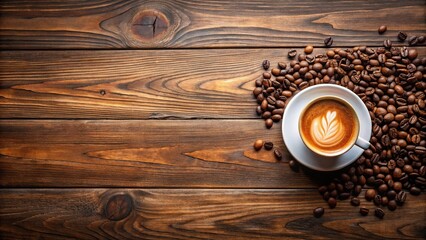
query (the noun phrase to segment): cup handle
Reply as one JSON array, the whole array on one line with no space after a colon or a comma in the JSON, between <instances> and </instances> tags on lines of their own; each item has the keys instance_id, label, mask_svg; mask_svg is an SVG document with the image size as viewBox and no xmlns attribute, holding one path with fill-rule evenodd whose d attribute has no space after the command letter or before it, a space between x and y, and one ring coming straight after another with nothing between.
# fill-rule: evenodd
<instances>
[{"instance_id":1,"label":"cup handle","mask_svg":"<svg viewBox=\"0 0 426 240\"><path fill-rule=\"evenodd\" d=\"M358 137L355 144L360 147L364 149L368 149L370 146L370 145L369 141L366 140L360 137Z\"/></svg>"}]
</instances>

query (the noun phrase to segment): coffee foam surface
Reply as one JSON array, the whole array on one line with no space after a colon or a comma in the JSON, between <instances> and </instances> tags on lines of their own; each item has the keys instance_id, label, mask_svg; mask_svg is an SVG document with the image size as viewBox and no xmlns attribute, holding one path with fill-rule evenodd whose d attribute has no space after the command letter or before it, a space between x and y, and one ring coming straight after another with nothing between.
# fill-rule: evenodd
<instances>
[{"instance_id":1,"label":"coffee foam surface","mask_svg":"<svg viewBox=\"0 0 426 240\"><path fill-rule=\"evenodd\" d=\"M338 116L338 113L335 111L326 111L325 113L320 115L313 120L310 128L310 132L312 139L319 147L326 148L332 147L334 145L345 137L344 127L340 118L345 116Z\"/></svg>"}]
</instances>

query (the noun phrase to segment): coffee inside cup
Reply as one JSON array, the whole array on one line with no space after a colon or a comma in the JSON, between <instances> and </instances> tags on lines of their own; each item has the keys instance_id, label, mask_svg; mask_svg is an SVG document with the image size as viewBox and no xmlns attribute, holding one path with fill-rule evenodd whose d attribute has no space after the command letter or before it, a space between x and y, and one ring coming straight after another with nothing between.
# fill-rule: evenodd
<instances>
[{"instance_id":1,"label":"coffee inside cup","mask_svg":"<svg viewBox=\"0 0 426 240\"><path fill-rule=\"evenodd\" d=\"M345 101L339 98L330 96L317 99L310 103L304 110L301 115L299 122L299 127L301 138L308 148L319 154L327 156L334 156L342 154L351 148L354 144L358 137L359 127L358 117L352 107Z\"/></svg>"}]
</instances>

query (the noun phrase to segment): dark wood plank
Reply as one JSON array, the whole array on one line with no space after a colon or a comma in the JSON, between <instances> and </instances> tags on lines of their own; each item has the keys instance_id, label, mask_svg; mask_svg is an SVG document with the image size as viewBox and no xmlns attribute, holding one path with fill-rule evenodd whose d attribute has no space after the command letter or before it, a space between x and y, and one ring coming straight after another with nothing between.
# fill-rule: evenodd
<instances>
[{"instance_id":1,"label":"dark wood plank","mask_svg":"<svg viewBox=\"0 0 426 240\"><path fill-rule=\"evenodd\" d=\"M256 103L252 95L255 80L262 76L261 61L269 58L274 66L279 61L288 61L286 56L288 49L210 49L208 50L156 50L134 51L0 51L0 118L67 118L150 119L178 118L182 119L195 118L257 118L255 111ZM426 56L426 48L418 48L420 56ZM316 51L323 52L322 48Z\"/></svg>"},{"instance_id":2,"label":"dark wood plank","mask_svg":"<svg viewBox=\"0 0 426 240\"><path fill-rule=\"evenodd\" d=\"M121 120L70 121L62 120L53 121L47 120L0 120L0 185L4 187L157 187L268 188L310 188L317 187L310 178L303 174L291 171L287 163L290 157L284 146L281 135L281 126L275 126L268 131L264 126L263 120L166 120L162 121L150 120L141 121ZM283 151L285 158L281 161L276 161L271 151L254 152L252 145L257 138L274 141L276 147Z\"/></svg>"},{"instance_id":3,"label":"dark wood plank","mask_svg":"<svg viewBox=\"0 0 426 240\"><path fill-rule=\"evenodd\" d=\"M320 219L312 217L312 210L316 207L326 205L315 190L223 190L201 189L196 190L168 189L156 190L136 189L132 190L124 189L107 190L103 189L1 189L0 194L0 238L5 239L38 238L47 239L66 239L70 238L85 239L231 239L386 239L424 239L426 227L426 194L417 197L410 195L405 205L392 212L386 209L384 219L380 220L370 212L369 216L363 217L358 213L358 207L351 206L347 200L339 203L336 209L326 209L326 214ZM116 221L107 220L112 211L106 211L109 200L116 195L126 196L132 209L126 218ZM374 210L374 205L362 199L362 205Z\"/></svg>"},{"instance_id":4,"label":"dark wood plank","mask_svg":"<svg viewBox=\"0 0 426 240\"><path fill-rule=\"evenodd\" d=\"M404 31L417 35L426 33L425 14L425 3L421 0L393 1L326 1L300 0L286 1L268 1L264 0L252 2L229 1L146 1L142 0L126 1L113 0L79 1L48 1L38 2L14 1L1 1L0 10L0 49L51 49L100 48L104 49L127 48L164 48L245 47L269 47L300 46L308 44L323 46L323 39L327 36L334 36L336 46L349 46L361 44L372 45L381 45L385 38L396 39L397 31ZM385 36L378 35L377 30L382 23L388 25L389 29Z\"/></svg>"}]
</instances>

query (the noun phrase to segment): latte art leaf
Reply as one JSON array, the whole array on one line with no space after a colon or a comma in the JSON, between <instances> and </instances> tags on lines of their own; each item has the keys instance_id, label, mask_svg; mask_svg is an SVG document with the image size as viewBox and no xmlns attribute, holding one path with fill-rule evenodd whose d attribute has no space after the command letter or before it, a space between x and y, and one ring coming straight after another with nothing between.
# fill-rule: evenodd
<instances>
[{"instance_id":1,"label":"latte art leaf","mask_svg":"<svg viewBox=\"0 0 426 240\"><path fill-rule=\"evenodd\" d=\"M327 111L325 115L315 118L312 123L311 131L311 135L316 143L317 144L322 147L329 147L335 144L339 141L343 139L344 135L342 123L337 118L337 113L334 111Z\"/></svg>"}]
</instances>

